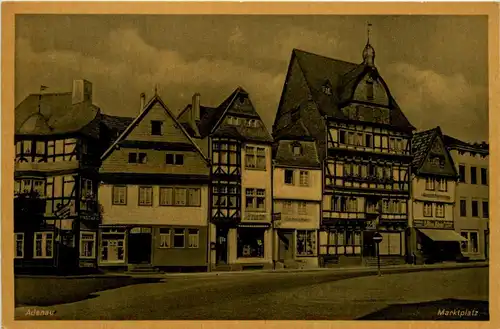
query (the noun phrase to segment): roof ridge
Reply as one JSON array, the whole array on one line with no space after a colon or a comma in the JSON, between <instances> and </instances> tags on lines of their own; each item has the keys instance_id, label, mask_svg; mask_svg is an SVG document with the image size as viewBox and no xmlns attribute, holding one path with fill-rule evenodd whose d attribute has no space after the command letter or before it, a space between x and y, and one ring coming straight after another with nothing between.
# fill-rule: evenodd
<instances>
[{"instance_id":1,"label":"roof ridge","mask_svg":"<svg viewBox=\"0 0 500 329\"><path fill-rule=\"evenodd\" d=\"M362 65L362 64L351 62L344 60L326 56L327 55L323 55L300 49L296 48L293 48L293 51L300 52L320 57L327 59L345 63L347 64L356 65Z\"/></svg>"}]
</instances>

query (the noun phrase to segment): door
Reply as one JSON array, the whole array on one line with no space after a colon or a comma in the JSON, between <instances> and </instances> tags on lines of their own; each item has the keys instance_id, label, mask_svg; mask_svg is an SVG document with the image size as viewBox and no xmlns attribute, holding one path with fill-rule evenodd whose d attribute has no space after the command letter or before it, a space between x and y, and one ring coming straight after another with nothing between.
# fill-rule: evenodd
<instances>
[{"instance_id":1,"label":"door","mask_svg":"<svg viewBox=\"0 0 500 329\"><path fill-rule=\"evenodd\" d=\"M228 236L228 229L226 228L217 228L216 239L216 263L219 264L227 264L228 256L228 244L227 240Z\"/></svg>"},{"instance_id":2,"label":"door","mask_svg":"<svg viewBox=\"0 0 500 329\"><path fill-rule=\"evenodd\" d=\"M129 235L128 242L128 262L132 264L147 264L151 263L151 255L152 241L151 232L147 232L147 230L131 230Z\"/></svg>"},{"instance_id":3,"label":"door","mask_svg":"<svg viewBox=\"0 0 500 329\"><path fill-rule=\"evenodd\" d=\"M278 257L279 261L282 261L294 259L294 245L293 243L294 231L288 231L278 230L277 232L279 239L279 252Z\"/></svg>"},{"instance_id":4,"label":"door","mask_svg":"<svg viewBox=\"0 0 500 329\"><path fill-rule=\"evenodd\" d=\"M373 239L373 237L375 233L375 231L364 231L363 234L363 256L366 257L376 257L377 255L376 249L376 245Z\"/></svg>"}]
</instances>

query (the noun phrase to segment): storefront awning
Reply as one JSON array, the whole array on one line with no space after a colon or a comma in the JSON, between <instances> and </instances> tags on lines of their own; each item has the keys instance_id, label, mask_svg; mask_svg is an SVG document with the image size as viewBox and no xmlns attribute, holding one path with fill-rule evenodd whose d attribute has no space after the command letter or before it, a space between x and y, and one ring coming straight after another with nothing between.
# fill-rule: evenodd
<instances>
[{"instance_id":1,"label":"storefront awning","mask_svg":"<svg viewBox=\"0 0 500 329\"><path fill-rule=\"evenodd\" d=\"M463 237L459 234L456 232L452 230L447 230L427 229L419 229L419 231L434 241L444 242L448 242L457 241L455 242L467 241L467 239Z\"/></svg>"}]
</instances>

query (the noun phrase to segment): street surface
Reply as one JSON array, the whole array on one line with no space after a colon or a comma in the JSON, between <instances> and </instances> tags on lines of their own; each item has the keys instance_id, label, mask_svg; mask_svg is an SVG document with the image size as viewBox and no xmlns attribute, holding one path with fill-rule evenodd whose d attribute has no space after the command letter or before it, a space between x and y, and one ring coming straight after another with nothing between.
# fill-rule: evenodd
<instances>
[{"instance_id":1,"label":"street surface","mask_svg":"<svg viewBox=\"0 0 500 329\"><path fill-rule=\"evenodd\" d=\"M16 307L16 319L39 319L54 320L63 319L82 320L86 319L99 320L283 320L340 320L359 319L395 304L408 304L439 301L452 298L462 300L473 301L471 305L464 303L468 307L474 307L475 303L488 300L488 267L453 270L440 270L361 277L344 279L341 275L326 271L285 273L248 273L235 275L176 277L167 277L164 282L135 285L99 292L82 301L46 307ZM26 315L28 310L45 311L48 315L40 316ZM427 311L430 320L438 311L437 306Z\"/></svg>"}]
</instances>

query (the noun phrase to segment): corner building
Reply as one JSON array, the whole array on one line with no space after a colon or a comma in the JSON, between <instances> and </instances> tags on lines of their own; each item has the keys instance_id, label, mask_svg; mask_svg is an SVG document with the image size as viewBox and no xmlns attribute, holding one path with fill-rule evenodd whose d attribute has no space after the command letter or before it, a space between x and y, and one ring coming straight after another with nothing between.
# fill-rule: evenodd
<instances>
[{"instance_id":1,"label":"corner building","mask_svg":"<svg viewBox=\"0 0 500 329\"><path fill-rule=\"evenodd\" d=\"M403 263L405 254L405 231L408 221L408 213L411 137L414 129L401 110L375 65L375 51L368 41L363 51L363 63L356 64L295 49L293 50L273 129L275 135L293 121L295 117L300 117L316 143L323 172L321 217L321 226L319 234L319 253L321 266L376 264L376 245L373 240L374 232L379 231L384 238L379 246L382 262L389 264Z\"/></svg>"}]
</instances>

